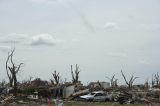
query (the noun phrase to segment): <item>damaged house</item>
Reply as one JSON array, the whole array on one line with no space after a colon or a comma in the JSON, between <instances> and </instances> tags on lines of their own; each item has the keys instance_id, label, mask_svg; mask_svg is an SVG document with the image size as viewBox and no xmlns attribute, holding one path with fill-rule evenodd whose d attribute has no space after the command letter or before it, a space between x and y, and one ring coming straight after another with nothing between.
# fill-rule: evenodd
<instances>
[{"instance_id":1,"label":"damaged house","mask_svg":"<svg viewBox=\"0 0 160 106\"><path fill-rule=\"evenodd\" d=\"M51 92L51 97L56 98L58 97L63 98L67 98L71 96L75 91L75 85L61 85L63 86L51 87L49 88L50 94Z\"/></svg>"},{"instance_id":2,"label":"damaged house","mask_svg":"<svg viewBox=\"0 0 160 106\"><path fill-rule=\"evenodd\" d=\"M92 82L87 86L90 88L99 88L106 89L110 87L110 83L108 82L102 82L96 81L98 82Z\"/></svg>"}]
</instances>

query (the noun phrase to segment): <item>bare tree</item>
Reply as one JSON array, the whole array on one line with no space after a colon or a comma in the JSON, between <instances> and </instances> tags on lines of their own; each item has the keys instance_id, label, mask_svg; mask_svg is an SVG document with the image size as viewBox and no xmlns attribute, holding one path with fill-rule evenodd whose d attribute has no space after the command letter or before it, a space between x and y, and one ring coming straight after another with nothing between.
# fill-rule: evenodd
<instances>
[{"instance_id":1,"label":"bare tree","mask_svg":"<svg viewBox=\"0 0 160 106\"><path fill-rule=\"evenodd\" d=\"M50 78L50 81L53 86L55 84L52 78Z\"/></svg>"},{"instance_id":2,"label":"bare tree","mask_svg":"<svg viewBox=\"0 0 160 106\"><path fill-rule=\"evenodd\" d=\"M144 84L145 88L147 88L148 90L149 86L149 80L148 82L149 78L147 78Z\"/></svg>"},{"instance_id":3,"label":"bare tree","mask_svg":"<svg viewBox=\"0 0 160 106\"><path fill-rule=\"evenodd\" d=\"M73 68L71 64L71 71L72 79L72 83L78 83L79 81L79 73L80 73L78 64L76 64L76 67L74 68L76 68L74 72L73 73Z\"/></svg>"},{"instance_id":4,"label":"bare tree","mask_svg":"<svg viewBox=\"0 0 160 106\"><path fill-rule=\"evenodd\" d=\"M30 76L29 77L28 83L31 84L31 82L33 78L34 77Z\"/></svg>"},{"instance_id":5,"label":"bare tree","mask_svg":"<svg viewBox=\"0 0 160 106\"><path fill-rule=\"evenodd\" d=\"M156 87L160 86L160 79L158 71L155 75L152 75L152 87L158 86Z\"/></svg>"},{"instance_id":6,"label":"bare tree","mask_svg":"<svg viewBox=\"0 0 160 106\"><path fill-rule=\"evenodd\" d=\"M133 73L129 81L127 81L127 80L122 70L121 69L121 73L124 79L126 84L127 84L128 88L132 88L133 84L133 83L135 80L136 79L140 77L134 77L134 75Z\"/></svg>"},{"instance_id":7,"label":"bare tree","mask_svg":"<svg viewBox=\"0 0 160 106\"><path fill-rule=\"evenodd\" d=\"M1 83L0 81L0 87L4 87L6 84L6 82L4 78Z\"/></svg>"},{"instance_id":8,"label":"bare tree","mask_svg":"<svg viewBox=\"0 0 160 106\"><path fill-rule=\"evenodd\" d=\"M118 86L117 82L118 80L119 79L115 79L115 74L111 77L113 78L110 78L106 76L106 79L107 77L110 81L112 89L113 88Z\"/></svg>"},{"instance_id":9,"label":"bare tree","mask_svg":"<svg viewBox=\"0 0 160 106\"><path fill-rule=\"evenodd\" d=\"M52 84L54 84L58 85L60 82L60 77L59 72L57 73L55 69L54 73L52 73L54 80L50 79Z\"/></svg>"},{"instance_id":10,"label":"bare tree","mask_svg":"<svg viewBox=\"0 0 160 106\"><path fill-rule=\"evenodd\" d=\"M15 50L14 48L13 51L12 49L10 53L8 53L8 56L6 62L6 72L9 79L9 81L10 87L14 87L14 91L16 94L17 88L17 75L20 70L21 66L25 63L21 63L17 65L13 62L13 57ZM9 63L10 60L10 65Z\"/></svg>"},{"instance_id":11,"label":"bare tree","mask_svg":"<svg viewBox=\"0 0 160 106\"><path fill-rule=\"evenodd\" d=\"M160 79L158 71L155 75L155 81L156 85L159 85L160 83Z\"/></svg>"},{"instance_id":12,"label":"bare tree","mask_svg":"<svg viewBox=\"0 0 160 106\"><path fill-rule=\"evenodd\" d=\"M155 83L155 80L152 73L152 87L153 87Z\"/></svg>"},{"instance_id":13,"label":"bare tree","mask_svg":"<svg viewBox=\"0 0 160 106\"><path fill-rule=\"evenodd\" d=\"M13 55L14 50L11 50L11 53L8 53L8 56L6 62L6 71L9 81L10 88L11 87L13 87L13 79L12 74L8 69L9 68L8 65L9 60L11 57L11 55ZM10 74L8 73L10 72Z\"/></svg>"}]
</instances>

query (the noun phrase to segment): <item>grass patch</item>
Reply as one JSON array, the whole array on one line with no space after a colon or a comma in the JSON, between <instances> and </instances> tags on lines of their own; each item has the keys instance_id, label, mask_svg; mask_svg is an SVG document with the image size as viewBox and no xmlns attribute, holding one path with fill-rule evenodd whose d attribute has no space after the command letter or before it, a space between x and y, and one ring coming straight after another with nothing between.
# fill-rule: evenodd
<instances>
[{"instance_id":1,"label":"grass patch","mask_svg":"<svg viewBox=\"0 0 160 106\"><path fill-rule=\"evenodd\" d=\"M64 106L115 106L114 104L115 103L107 102L83 102L71 101L67 101L69 102L64 102ZM118 104L116 106L144 106L146 105L140 104L126 104L122 105Z\"/></svg>"}]
</instances>

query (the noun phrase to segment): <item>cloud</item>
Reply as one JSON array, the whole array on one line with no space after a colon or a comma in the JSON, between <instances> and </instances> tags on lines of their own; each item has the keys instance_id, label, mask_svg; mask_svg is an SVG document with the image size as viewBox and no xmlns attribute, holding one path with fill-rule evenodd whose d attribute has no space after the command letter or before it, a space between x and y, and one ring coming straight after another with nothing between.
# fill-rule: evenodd
<instances>
[{"instance_id":1,"label":"cloud","mask_svg":"<svg viewBox=\"0 0 160 106\"><path fill-rule=\"evenodd\" d=\"M0 46L0 51L5 52L9 51L11 48L8 46Z\"/></svg>"},{"instance_id":2,"label":"cloud","mask_svg":"<svg viewBox=\"0 0 160 106\"><path fill-rule=\"evenodd\" d=\"M144 60L140 60L136 63L139 64L143 65L141 64L146 65L150 64L148 61Z\"/></svg>"},{"instance_id":3,"label":"cloud","mask_svg":"<svg viewBox=\"0 0 160 106\"><path fill-rule=\"evenodd\" d=\"M11 34L4 36L3 35L0 39L0 43L20 43L25 41L29 39L29 36L27 34L23 34L11 33Z\"/></svg>"},{"instance_id":4,"label":"cloud","mask_svg":"<svg viewBox=\"0 0 160 106\"><path fill-rule=\"evenodd\" d=\"M0 39L0 43L9 44L7 43L11 44L14 43L23 44L35 46L41 45L45 45L52 46L58 43L66 42L64 40L54 39L52 35L48 34L42 34L36 35L30 36L32 35L22 34L13 33L5 36L2 36Z\"/></svg>"},{"instance_id":5,"label":"cloud","mask_svg":"<svg viewBox=\"0 0 160 106\"><path fill-rule=\"evenodd\" d=\"M60 40L54 39L52 35L48 34L38 34L40 35L36 35L32 37L30 43L29 41L29 45L35 46L44 45L52 46L59 42L63 42L63 40Z\"/></svg>"},{"instance_id":6,"label":"cloud","mask_svg":"<svg viewBox=\"0 0 160 106\"><path fill-rule=\"evenodd\" d=\"M104 27L104 28L108 30L111 29L118 29L120 27L116 24L118 23L111 22L109 22L105 24Z\"/></svg>"},{"instance_id":7,"label":"cloud","mask_svg":"<svg viewBox=\"0 0 160 106\"><path fill-rule=\"evenodd\" d=\"M108 54L112 57L125 58L127 57L127 54L123 52L111 52Z\"/></svg>"}]
</instances>

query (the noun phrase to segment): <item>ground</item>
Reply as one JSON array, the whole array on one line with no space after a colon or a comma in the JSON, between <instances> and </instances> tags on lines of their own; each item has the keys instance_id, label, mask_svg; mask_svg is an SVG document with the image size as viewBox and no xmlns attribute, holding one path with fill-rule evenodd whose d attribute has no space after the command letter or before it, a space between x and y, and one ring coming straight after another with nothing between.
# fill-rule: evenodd
<instances>
[{"instance_id":1,"label":"ground","mask_svg":"<svg viewBox=\"0 0 160 106\"><path fill-rule=\"evenodd\" d=\"M114 102L110 103L112 102L86 102L72 101L65 101L63 106L149 106L146 104L129 104L121 105L117 103L112 103ZM6 106L48 106L47 102L39 103L41 102L32 102L34 101L24 104L19 104L13 103L9 105ZM160 104L155 104L152 106L160 106ZM55 106L53 102L51 105L51 106ZM1 105L0 103L0 106L4 106L6 105Z\"/></svg>"},{"instance_id":2,"label":"ground","mask_svg":"<svg viewBox=\"0 0 160 106\"><path fill-rule=\"evenodd\" d=\"M115 103L103 102L77 102L72 101L64 103L64 106L144 106L146 105L138 104L129 104L123 105L119 105Z\"/></svg>"}]
</instances>

